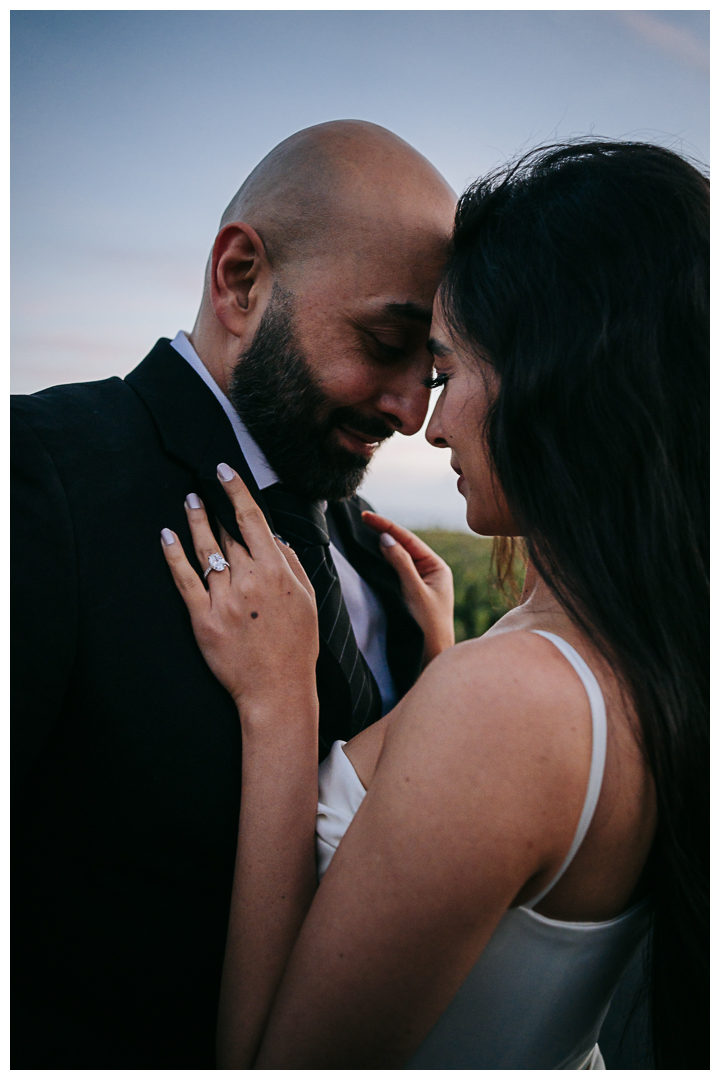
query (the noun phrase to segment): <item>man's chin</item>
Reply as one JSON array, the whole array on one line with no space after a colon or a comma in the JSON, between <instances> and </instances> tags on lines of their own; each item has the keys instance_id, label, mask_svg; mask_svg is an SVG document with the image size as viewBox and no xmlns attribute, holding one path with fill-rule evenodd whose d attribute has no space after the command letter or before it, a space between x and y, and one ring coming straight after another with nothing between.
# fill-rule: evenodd
<instances>
[{"instance_id":1,"label":"man's chin","mask_svg":"<svg viewBox=\"0 0 720 1080\"><path fill-rule=\"evenodd\" d=\"M360 462L356 462L351 468L347 466L334 472L322 486L324 490L320 497L330 502L334 502L354 496L365 478L368 463L365 459Z\"/></svg>"},{"instance_id":2,"label":"man's chin","mask_svg":"<svg viewBox=\"0 0 720 1080\"><path fill-rule=\"evenodd\" d=\"M345 475L349 481L356 477L357 483L361 481L371 462L373 454L360 453L352 450L339 440L333 440L327 448L328 472L334 474L339 483Z\"/></svg>"},{"instance_id":3,"label":"man's chin","mask_svg":"<svg viewBox=\"0 0 720 1080\"><path fill-rule=\"evenodd\" d=\"M365 477L368 461L364 456L350 452L337 444L328 455L327 460L316 470L310 470L293 485L297 491L302 488L306 497L334 502L353 496Z\"/></svg>"}]
</instances>

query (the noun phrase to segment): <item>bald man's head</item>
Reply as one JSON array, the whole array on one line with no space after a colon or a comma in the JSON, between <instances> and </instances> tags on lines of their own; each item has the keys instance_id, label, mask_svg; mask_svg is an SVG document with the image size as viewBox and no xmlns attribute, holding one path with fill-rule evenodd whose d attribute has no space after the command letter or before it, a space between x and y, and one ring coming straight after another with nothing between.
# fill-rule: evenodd
<instances>
[{"instance_id":1,"label":"bald man's head","mask_svg":"<svg viewBox=\"0 0 720 1080\"><path fill-rule=\"evenodd\" d=\"M280 479L311 498L339 498L351 493L360 481L378 443L397 430L410 435L420 429L427 410L432 361L426 347L435 292L447 255L456 198L436 169L407 143L383 128L361 121L336 121L299 131L275 148L248 177L224 213L207 271L203 301L190 340L218 386L226 392Z\"/></svg>"},{"instance_id":2,"label":"bald man's head","mask_svg":"<svg viewBox=\"0 0 720 1080\"><path fill-rule=\"evenodd\" d=\"M430 162L399 137L377 125L356 119L324 123L297 132L274 148L249 175L223 214L221 228L237 220L253 225L264 242L270 262L277 269L294 259L333 250L340 239L389 223L401 227L410 218L420 228L423 216L430 220L440 206L446 210L455 198L451 189Z\"/></svg>"}]
</instances>

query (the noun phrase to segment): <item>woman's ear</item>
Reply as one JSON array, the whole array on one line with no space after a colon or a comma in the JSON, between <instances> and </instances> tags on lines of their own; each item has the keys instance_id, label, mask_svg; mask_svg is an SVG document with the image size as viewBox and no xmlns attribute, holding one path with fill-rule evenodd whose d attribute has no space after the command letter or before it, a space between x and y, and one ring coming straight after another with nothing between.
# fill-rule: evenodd
<instances>
[{"instance_id":1,"label":"woman's ear","mask_svg":"<svg viewBox=\"0 0 720 1080\"><path fill-rule=\"evenodd\" d=\"M252 227L244 223L234 222L221 229L216 238L213 249L210 276L211 300L215 315L228 332L242 339L248 334L248 324L255 322L258 311L264 309L272 287L272 274L262 239Z\"/></svg>"}]
</instances>

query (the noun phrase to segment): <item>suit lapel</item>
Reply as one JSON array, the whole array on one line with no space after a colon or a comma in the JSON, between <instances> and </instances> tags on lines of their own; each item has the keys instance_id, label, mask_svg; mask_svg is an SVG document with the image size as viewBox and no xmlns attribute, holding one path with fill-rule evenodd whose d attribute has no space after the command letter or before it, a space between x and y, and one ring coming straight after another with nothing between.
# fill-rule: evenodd
<instances>
[{"instance_id":1,"label":"suit lapel","mask_svg":"<svg viewBox=\"0 0 720 1080\"><path fill-rule=\"evenodd\" d=\"M141 398L153 417L167 452L187 465L199 478L199 493L207 506L231 536L242 542L231 503L217 477L216 468L220 462L227 462L241 476L272 527L271 517L263 497L242 453L230 421L212 392L187 362L177 352L166 338L161 338L143 362L124 379Z\"/></svg>"}]
</instances>

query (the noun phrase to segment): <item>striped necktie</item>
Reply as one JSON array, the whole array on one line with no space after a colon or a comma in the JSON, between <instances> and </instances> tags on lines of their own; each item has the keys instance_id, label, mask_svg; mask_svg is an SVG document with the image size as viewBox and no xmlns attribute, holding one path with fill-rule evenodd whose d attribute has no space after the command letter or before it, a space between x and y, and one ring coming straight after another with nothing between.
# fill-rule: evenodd
<instances>
[{"instance_id":1,"label":"striped necktie","mask_svg":"<svg viewBox=\"0 0 720 1080\"><path fill-rule=\"evenodd\" d=\"M375 679L358 647L342 592L338 575L329 550L330 541L327 523L322 504L305 499L283 489L281 485L274 485L263 490L263 496L270 511L275 529L295 550L315 590L320 638L330 649L349 685L352 706L352 730L354 735L381 717L381 695Z\"/></svg>"}]
</instances>

